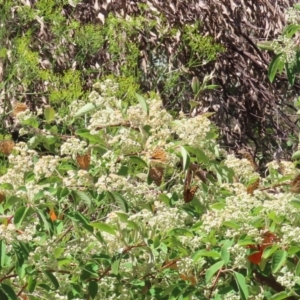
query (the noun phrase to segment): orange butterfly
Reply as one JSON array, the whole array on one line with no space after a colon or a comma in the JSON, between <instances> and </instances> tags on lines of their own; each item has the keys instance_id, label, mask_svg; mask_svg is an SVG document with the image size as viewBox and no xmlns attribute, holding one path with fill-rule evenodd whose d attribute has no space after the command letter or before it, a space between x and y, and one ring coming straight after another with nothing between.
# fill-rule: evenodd
<instances>
[{"instance_id":1,"label":"orange butterfly","mask_svg":"<svg viewBox=\"0 0 300 300\"><path fill-rule=\"evenodd\" d=\"M0 141L0 153L1 151L4 155L8 155L11 154L12 151L15 145L14 141L10 140L2 140L4 141Z\"/></svg>"},{"instance_id":2,"label":"orange butterfly","mask_svg":"<svg viewBox=\"0 0 300 300\"><path fill-rule=\"evenodd\" d=\"M85 170L89 170L88 169L90 165L91 156L89 152L83 155L78 155L76 156L76 160L81 169Z\"/></svg>"},{"instance_id":3,"label":"orange butterfly","mask_svg":"<svg viewBox=\"0 0 300 300\"><path fill-rule=\"evenodd\" d=\"M252 263L255 264L259 264L261 261L262 256L265 248L266 248L271 245L276 241L279 239L276 236L270 232L265 232L263 235L263 240L262 244L258 245L251 245L247 246L248 248L257 250L255 252L248 256L248 260Z\"/></svg>"},{"instance_id":4,"label":"orange butterfly","mask_svg":"<svg viewBox=\"0 0 300 300\"><path fill-rule=\"evenodd\" d=\"M166 162L167 160L167 156L166 152L162 149L160 148L156 148L150 155L150 159L153 161L162 162Z\"/></svg>"},{"instance_id":5,"label":"orange butterfly","mask_svg":"<svg viewBox=\"0 0 300 300\"><path fill-rule=\"evenodd\" d=\"M25 111L28 108L26 104L25 103L17 102L13 105L13 115L15 116L21 112Z\"/></svg>"},{"instance_id":6,"label":"orange butterfly","mask_svg":"<svg viewBox=\"0 0 300 300\"><path fill-rule=\"evenodd\" d=\"M247 193L253 195L254 190L256 190L259 186L260 180L258 177L258 179L247 187Z\"/></svg>"},{"instance_id":7,"label":"orange butterfly","mask_svg":"<svg viewBox=\"0 0 300 300\"><path fill-rule=\"evenodd\" d=\"M184 192L183 194L184 198L184 202L187 203L191 202L193 200L194 196L198 189L198 186L191 186L190 183L191 185L192 176L192 172L190 168L189 168L187 172L186 178L185 179L184 188Z\"/></svg>"}]
</instances>

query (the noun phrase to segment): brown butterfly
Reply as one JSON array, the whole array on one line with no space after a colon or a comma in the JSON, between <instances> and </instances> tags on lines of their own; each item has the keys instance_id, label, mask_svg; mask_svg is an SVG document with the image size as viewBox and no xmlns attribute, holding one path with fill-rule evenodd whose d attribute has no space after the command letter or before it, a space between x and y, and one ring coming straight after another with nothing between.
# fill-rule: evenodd
<instances>
[{"instance_id":1,"label":"brown butterfly","mask_svg":"<svg viewBox=\"0 0 300 300\"><path fill-rule=\"evenodd\" d=\"M15 116L21 112L25 111L28 108L26 104L25 103L17 102L13 105L13 115Z\"/></svg>"},{"instance_id":2,"label":"brown butterfly","mask_svg":"<svg viewBox=\"0 0 300 300\"><path fill-rule=\"evenodd\" d=\"M12 151L15 145L14 141L10 140L2 140L4 141L0 141L0 153L1 151L4 155L8 155L11 154Z\"/></svg>"},{"instance_id":3,"label":"brown butterfly","mask_svg":"<svg viewBox=\"0 0 300 300\"><path fill-rule=\"evenodd\" d=\"M300 194L300 174L296 176L291 183L291 192Z\"/></svg>"},{"instance_id":4,"label":"brown butterfly","mask_svg":"<svg viewBox=\"0 0 300 300\"><path fill-rule=\"evenodd\" d=\"M159 185L161 184L164 171L165 170L161 167L158 166L154 167L150 167L149 174L150 177L154 182L157 186L161 186Z\"/></svg>"},{"instance_id":5,"label":"brown butterfly","mask_svg":"<svg viewBox=\"0 0 300 300\"><path fill-rule=\"evenodd\" d=\"M90 165L91 156L89 152L83 155L78 155L76 156L76 160L81 169L85 170L89 170L88 169Z\"/></svg>"},{"instance_id":6,"label":"brown butterfly","mask_svg":"<svg viewBox=\"0 0 300 300\"><path fill-rule=\"evenodd\" d=\"M260 180L258 177L258 179L247 187L247 193L253 195L254 190L256 190L259 186Z\"/></svg>"},{"instance_id":7,"label":"brown butterfly","mask_svg":"<svg viewBox=\"0 0 300 300\"><path fill-rule=\"evenodd\" d=\"M150 155L150 159L153 161L162 162L166 162L167 160L167 156L166 152L162 149L160 148L156 148Z\"/></svg>"},{"instance_id":8,"label":"brown butterfly","mask_svg":"<svg viewBox=\"0 0 300 300\"><path fill-rule=\"evenodd\" d=\"M186 188L184 190L184 202L187 203L191 202L193 200L194 196L198 189L198 186L194 186Z\"/></svg>"},{"instance_id":9,"label":"brown butterfly","mask_svg":"<svg viewBox=\"0 0 300 300\"><path fill-rule=\"evenodd\" d=\"M198 186L191 186L190 183L191 185L192 176L192 172L191 168L189 168L186 175L184 186L184 192L183 194L184 198L184 202L187 203L191 202L193 200L194 196L198 189Z\"/></svg>"}]
</instances>

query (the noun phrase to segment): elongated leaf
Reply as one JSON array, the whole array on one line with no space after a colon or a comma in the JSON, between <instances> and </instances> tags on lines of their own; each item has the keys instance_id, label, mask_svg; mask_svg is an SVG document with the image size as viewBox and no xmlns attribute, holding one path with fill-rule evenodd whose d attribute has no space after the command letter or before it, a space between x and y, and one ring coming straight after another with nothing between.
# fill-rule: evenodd
<instances>
[{"instance_id":1,"label":"elongated leaf","mask_svg":"<svg viewBox=\"0 0 300 300\"><path fill-rule=\"evenodd\" d=\"M221 258L221 256L219 252L212 250L208 251L208 250L201 249L203 250L199 250L194 253L192 257L195 262L196 262L203 257L210 257L217 258Z\"/></svg>"},{"instance_id":2,"label":"elongated leaf","mask_svg":"<svg viewBox=\"0 0 300 300\"><path fill-rule=\"evenodd\" d=\"M263 253L262 258L265 259L269 257L277 250L279 246L275 244L273 245L270 247L270 246L265 249L264 249Z\"/></svg>"},{"instance_id":3,"label":"elongated leaf","mask_svg":"<svg viewBox=\"0 0 300 300\"><path fill-rule=\"evenodd\" d=\"M241 299L248 299L249 295L248 287L247 287L246 283L245 278L241 273L235 272L234 271L234 276L240 292Z\"/></svg>"},{"instance_id":4,"label":"elongated leaf","mask_svg":"<svg viewBox=\"0 0 300 300\"><path fill-rule=\"evenodd\" d=\"M288 255L286 251L282 250L277 250L274 254L272 258L272 263L271 267L272 269L272 273L275 273L280 270L282 266L286 263L287 255Z\"/></svg>"},{"instance_id":5,"label":"elongated leaf","mask_svg":"<svg viewBox=\"0 0 300 300\"><path fill-rule=\"evenodd\" d=\"M36 212L30 207L20 207L16 210L14 218L14 223L18 229L19 227L22 223L25 218L25 217L30 216L32 213Z\"/></svg>"},{"instance_id":6,"label":"elongated leaf","mask_svg":"<svg viewBox=\"0 0 300 300\"><path fill-rule=\"evenodd\" d=\"M300 151L296 151L294 154L293 152L292 159L300 159Z\"/></svg>"},{"instance_id":7,"label":"elongated leaf","mask_svg":"<svg viewBox=\"0 0 300 300\"><path fill-rule=\"evenodd\" d=\"M240 225L237 223L233 221L225 221L221 224L226 227L231 228L237 229L240 228Z\"/></svg>"},{"instance_id":8,"label":"elongated leaf","mask_svg":"<svg viewBox=\"0 0 300 300\"><path fill-rule=\"evenodd\" d=\"M298 261L298 262L295 269L295 275L298 276L300 275L300 261Z\"/></svg>"},{"instance_id":9,"label":"elongated leaf","mask_svg":"<svg viewBox=\"0 0 300 300\"><path fill-rule=\"evenodd\" d=\"M294 85L295 78L296 72L295 66L290 66L290 65L286 63L285 66L287 76L289 84L292 85Z\"/></svg>"},{"instance_id":10,"label":"elongated leaf","mask_svg":"<svg viewBox=\"0 0 300 300\"><path fill-rule=\"evenodd\" d=\"M116 202L116 204L118 204L121 209L127 213L129 209L128 207L128 203L127 202L123 196L116 192L111 192L110 194L112 195Z\"/></svg>"},{"instance_id":11,"label":"elongated leaf","mask_svg":"<svg viewBox=\"0 0 300 300\"><path fill-rule=\"evenodd\" d=\"M147 103L144 97L136 93L136 97L139 102L139 105L140 103L142 109L146 114L148 117L149 113L149 108Z\"/></svg>"},{"instance_id":12,"label":"elongated leaf","mask_svg":"<svg viewBox=\"0 0 300 300\"><path fill-rule=\"evenodd\" d=\"M48 278L51 282L53 286L55 289L55 290L59 288L59 283L55 276L54 277L53 273L47 270L45 270L44 273Z\"/></svg>"},{"instance_id":13,"label":"elongated leaf","mask_svg":"<svg viewBox=\"0 0 300 300\"><path fill-rule=\"evenodd\" d=\"M229 240L225 240L227 241L224 241L222 246L221 249L221 255L222 259L226 265L227 263L228 265L228 263L230 259L230 252L228 250L229 247L231 247L233 242Z\"/></svg>"},{"instance_id":14,"label":"elongated leaf","mask_svg":"<svg viewBox=\"0 0 300 300\"><path fill-rule=\"evenodd\" d=\"M89 224L91 225L91 226L97 229L101 229L100 230L108 233L114 235L116 234L115 230L110 226L105 223L99 222L93 222Z\"/></svg>"},{"instance_id":15,"label":"elongated leaf","mask_svg":"<svg viewBox=\"0 0 300 300\"><path fill-rule=\"evenodd\" d=\"M36 279L35 279L31 276L29 276L27 280L28 285L27 286L28 291L31 293L33 293L35 289L37 283Z\"/></svg>"},{"instance_id":16,"label":"elongated leaf","mask_svg":"<svg viewBox=\"0 0 300 300\"><path fill-rule=\"evenodd\" d=\"M95 109L96 107L96 105L92 103L88 103L82 107L75 113L74 117L78 117L88 113Z\"/></svg>"},{"instance_id":17,"label":"elongated leaf","mask_svg":"<svg viewBox=\"0 0 300 300\"><path fill-rule=\"evenodd\" d=\"M112 260L112 263L111 268L112 272L114 275L118 275L119 273L119 269L121 261L122 256L119 254L115 256L114 256Z\"/></svg>"},{"instance_id":18,"label":"elongated leaf","mask_svg":"<svg viewBox=\"0 0 300 300\"><path fill-rule=\"evenodd\" d=\"M187 170L190 164L190 156L188 152L185 148L181 146L180 149L181 147L181 152L183 160L183 170Z\"/></svg>"},{"instance_id":19,"label":"elongated leaf","mask_svg":"<svg viewBox=\"0 0 300 300\"><path fill-rule=\"evenodd\" d=\"M211 280L215 273L221 269L224 265L224 261L218 261L218 262L214 264L209 268L206 271L205 278L207 284L210 280Z\"/></svg>"},{"instance_id":20,"label":"elongated leaf","mask_svg":"<svg viewBox=\"0 0 300 300\"><path fill-rule=\"evenodd\" d=\"M6 245L4 240L0 240L0 256L1 254L0 261L0 271L5 265L7 256L6 255Z\"/></svg>"},{"instance_id":21,"label":"elongated leaf","mask_svg":"<svg viewBox=\"0 0 300 300\"><path fill-rule=\"evenodd\" d=\"M93 280L89 282L88 288L89 294L92 298L93 299L97 296L98 290L98 285L96 281Z\"/></svg>"},{"instance_id":22,"label":"elongated leaf","mask_svg":"<svg viewBox=\"0 0 300 300\"><path fill-rule=\"evenodd\" d=\"M283 69L284 63L281 59L281 55L283 54L279 54L275 56L271 62L268 71L268 75L270 82L273 82L277 72Z\"/></svg>"},{"instance_id":23,"label":"elongated leaf","mask_svg":"<svg viewBox=\"0 0 300 300\"><path fill-rule=\"evenodd\" d=\"M77 222L83 226L86 230L92 233L93 233L93 227L89 225L89 222L87 220L81 213L77 212L70 212L65 215L74 221Z\"/></svg>"},{"instance_id":24,"label":"elongated leaf","mask_svg":"<svg viewBox=\"0 0 300 300\"><path fill-rule=\"evenodd\" d=\"M291 201L290 200L290 204L297 208L300 208L300 200L296 199L295 199Z\"/></svg>"},{"instance_id":25,"label":"elongated leaf","mask_svg":"<svg viewBox=\"0 0 300 300\"><path fill-rule=\"evenodd\" d=\"M130 156L130 158L129 158L131 162L132 162L143 167L146 167L147 169L148 166L146 162L144 160L137 156Z\"/></svg>"},{"instance_id":26,"label":"elongated leaf","mask_svg":"<svg viewBox=\"0 0 300 300\"><path fill-rule=\"evenodd\" d=\"M279 293L278 293L269 298L271 300L279 300L288 299L286 298L290 295L284 291Z\"/></svg>"},{"instance_id":27,"label":"elongated leaf","mask_svg":"<svg viewBox=\"0 0 300 300\"><path fill-rule=\"evenodd\" d=\"M11 286L3 283L1 283L0 287L4 292L7 296L9 300L18 300L18 298Z\"/></svg>"}]
</instances>

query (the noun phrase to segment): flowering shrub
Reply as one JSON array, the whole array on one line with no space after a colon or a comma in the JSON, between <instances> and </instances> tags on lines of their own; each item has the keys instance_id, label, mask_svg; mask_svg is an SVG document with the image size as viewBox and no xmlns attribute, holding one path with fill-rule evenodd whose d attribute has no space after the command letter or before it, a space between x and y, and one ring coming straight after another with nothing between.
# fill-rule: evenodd
<instances>
[{"instance_id":1,"label":"flowering shrub","mask_svg":"<svg viewBox=\"0 0 300 300\"><path fill-rule=\"evenodd\" d=\"M182 115L176 120L163 108L159 99L137 96L138 104L128 107L113 95L119 89L114 82L107 80L95 85L87 103L75 102L69 106L70 113L63 118L58 118L52 108L45 108L43 121L27 110L15 115L23 127L23 132L31 136L27 144L22 142L16 144L7 159L9 166L6 174L0 177L1 208L0 275L0 299L126 299L283 299L289 296L300 298L299 255L300 251L299 216L299 200L283 184L297 174L293 163L273 161L269 165L268 176L261 179L250 160L236 158L218 147L216 131L205 114L190 118ZM80 128L70 135L74 127ZM41 146L48 151L40 151Z\"/></svg>"}]
</instances>

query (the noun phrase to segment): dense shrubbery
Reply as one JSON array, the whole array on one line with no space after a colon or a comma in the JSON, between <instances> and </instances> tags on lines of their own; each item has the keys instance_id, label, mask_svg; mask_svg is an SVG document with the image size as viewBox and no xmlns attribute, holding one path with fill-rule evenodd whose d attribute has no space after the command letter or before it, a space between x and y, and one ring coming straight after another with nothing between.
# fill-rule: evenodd
<instances>
[{"instance_id":1,"label":"dense shrubbery","mask_svg":"<svg viewBox=\"0 0 300 300\"><path fill-rule=\"evenodd\" d=\"M148 22L141 16L127 20L109 16L101 34L96 34L101 27L66 18L61 12L72 14L68 1L38 1L34 7L15 7L9 0L4 6L8 13L13 9L19 22L32 22L21 37L12 26L12 15L7 13L5 21L9 26L1 31L7 43L0 51L2 67L6 64L2 85L5 103L8 95L18 98L18 93L37 92L48 97L50 106L38 108L25 96L28 106L19 104L12 109L14 125L26 142L1 141L0 148L4 164L0 181L1 238L0 243L0 299L147 299L299 299L300 290L299 191L299 176L294 164L276 156L274 161L268 163L264 178L257 170L256 162L246 151L241 160L218 146L218 130L209 120L211 113L201 114L192 118L180 112L176 118L165 109L159 96L152 92L143 96L135 93L145 88L150 81L144 80L138 64L139 53L134 33L158 25L160 38L177 40L176 31L169 30L164 20ZM181 31L184 43L177 48L189 54L192 63L213 59L224 50L209 37L197 36L200 24L185 26ZM150 71L164 79L166 90L177 93L174 82L182 75L181 71L166 73L163 57L165 53L158 47L154 53L155 69ZM88 76L99 67L99 60L92 66L86 63L94 60L103 44L110 57L110 66L105 71L116 68L122 77L108 75L101 81ZM191 81L194 98L189 105L198 106L203 90L217 88L207 83L212 79L213 72L200 82L195 76ZM42 48L35 38L38 32L50 39ZM170 56L175 62L179 52ZM50 52L54 61L47 61ZM93 91L87 93L94 81ZM6 106L2 114L9 114ZM89 78L85 86L83 78ZM77 58L68 62L69 57Z\"/></svg>"},{"instance_id":2,"label":"dense shrubbery","mask_svg":"<svg viewBox=\"0 0 300 300\"><path fill-rule=\"evenodd\" d=\"M96 84L87 101L70 103L65 119L60 119L50 107L44 113L44 128L40 130L30 125L38 123L39 119L28 110L18 113L16 117L27 134L34 132L35 136L27 143L17 143L8 157L9 169L0 179L2 200L1 251L1 299L16 299L16 295L22 295L24 299L232 299L267 299L279 292L283 295L299 295L298 253L300 249L298 226L299 222L299 200L287 190L274 191L271 187L294 177L298 173L292 163L274 161L269 164L269 176L260 178L251 159L238 159L220 149L216 142L216 131L205 114L190 119L183 115L176 120L161 106L161 99L137 97L139 104L128 107L114 95L119 86L110 79ZM79 127L74 136L61 135L58 124L75 124ZM51 155L33 150L27 146L41 144L55 154Z\"/></svg>"}]
</instances>

